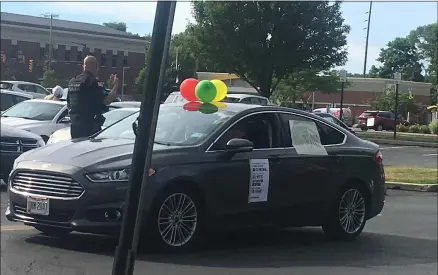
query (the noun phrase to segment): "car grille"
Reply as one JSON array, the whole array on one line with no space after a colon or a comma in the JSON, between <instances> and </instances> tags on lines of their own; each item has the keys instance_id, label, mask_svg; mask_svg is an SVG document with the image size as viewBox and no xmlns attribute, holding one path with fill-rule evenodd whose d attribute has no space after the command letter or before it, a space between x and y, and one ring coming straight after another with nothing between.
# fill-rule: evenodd
<instances>
[{"instance_id":1,"label":"car grille","mask_svg":"<svg viewBox=\"0 0 438 275\"><path fill-rule=\"evenodd\" d=\"M84 191L84 188L77 182L68 175L47 172L25 171L19 171L13 175L11 179L11 187L16 190L21 192L25 192L31 195L39 195L49 198L72 199L80 197Z\"/></svg>"},{"instance_id":2,"label":"car grille","mask_svg":"<svg viewBox=\"0 0 438 275\"><path fill-rule=\"evenodd\" d=\"M2 137L0 140L0 151L3 152L13 152L22 153L39 147L38 141L34 139L22 139L10 137Z\"/></svg>"}]
</instances>

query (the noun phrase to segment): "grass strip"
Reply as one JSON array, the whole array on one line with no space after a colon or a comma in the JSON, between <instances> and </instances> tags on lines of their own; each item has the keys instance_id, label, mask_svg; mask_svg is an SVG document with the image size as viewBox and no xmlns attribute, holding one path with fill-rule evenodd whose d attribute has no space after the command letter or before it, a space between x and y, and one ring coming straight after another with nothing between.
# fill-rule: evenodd
<instances>
[{"instance_id":1,"label":"grass strip","mask_svg":"<svg viewBox=\"0 0 438 275\"><path fill-rule=\"evenodd\" d=\"M385 166L385 173L386 181L393 182L411 183L420 184L438 184L438 169L436 168L415 167L409 166Z\"/></svg>"}]
</instances>

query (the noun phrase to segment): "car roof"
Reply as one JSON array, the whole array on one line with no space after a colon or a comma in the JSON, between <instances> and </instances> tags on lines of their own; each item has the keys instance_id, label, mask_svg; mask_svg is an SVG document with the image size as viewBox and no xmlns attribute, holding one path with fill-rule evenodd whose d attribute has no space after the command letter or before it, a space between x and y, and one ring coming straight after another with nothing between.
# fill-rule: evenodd
<instances>
[{"instance_id":1,"label":"car roof","mask_svg":"<svg viewBox=\"0 0 438 275\"><path fill-rule=\"evenodd\" d=\"M13 81L5 80L1 80L1 82L9 83L14 84L29 84L36 85L40 86L40 85L35 83L24 81Z\"/></svg>"},{"instance_id":2,"label":"car roof","mask_svg":"<svg viewBox=\"0 0 438 275\"><path fill-rule=\"evenodd\" d=\"M11 94L24 97L31 99L33 97L27 93L15 91L11 90L1 89L1 93L10 94Z\"/></svg>"},{"instance_id":3,"label":"car roof","mask_svg":"<svg viewBox=\"0 0 438 275\"><path fill-rule=\"evenodd\" d=\"M225 97L236 98L242 99L243 98L253 97L265 99L266 99L268 98L261 96L257 95L245 94L233 93L231 94L226 94L228 95Z\"/></svg>"},{"instance_id":4,"label":"car roof","mask_svg":"<svg viewBox=\"0 0 438 275\"><path fill-rule=\"evenodd\" d=\"M323 116L328 117L332 117L334 116L328 113L324 113L318 112L319 113L314 113L315 115L323 117Z\"/></svg>"},{"instance_id":5,"label":"car roof","mask_svg":"<svg viewBox=\"0 0 438 275\"><path fill-rule=\"evenodd\" d=\"M123 111L128 111L135 112L139 111L139 108L137 107L128 107L124 108L120 108L114 109L108 112Z\"/></svg>"},{"instance_id":6,"label":"car roof","mask_svg":"<svg viewBox=\"0 0 438 275\"><path fill-rule=\"evenodd\" d=\"M62 105L66 105L68 103L65 101L50 100L44 99L31 99L26 101L27 102L36 102L49 103Z\"/></svg>"},{"instance_id":7,"label":"car roof","mask_svg":"<svg viewBox=\"0 0 438 275\"><path fill-rule=\"evenodd\" d=\"M128 107L135 107L139 108L141 106L141 102L139 101L122 101L120 102L114 102L109 105L109 106L120 107L125 108L125 106Z\"/></svg>"}]
</instances>

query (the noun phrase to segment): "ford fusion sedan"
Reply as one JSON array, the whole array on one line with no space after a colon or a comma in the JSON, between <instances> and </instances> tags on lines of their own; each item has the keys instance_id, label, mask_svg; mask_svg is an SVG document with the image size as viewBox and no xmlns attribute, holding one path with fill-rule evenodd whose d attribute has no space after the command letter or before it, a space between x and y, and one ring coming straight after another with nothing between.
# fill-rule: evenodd
<instances>
[{"instance_id":1,"label":"ford fusion sedan","mask_svg":"<svg viewBox=\"0 0 438 275\"><path fill-rule=\"evenodd\" d=\"M125 117L139 111L139 108L117 108L119 109L114 109L102 115L105 117L105 121L103 125L102 124L102 129L104 129ZM70 128L71 127L67 127L56 131L52 134L47 142L47 144L57 143L57 142L71 139Z\"/></svg>"},{"instance_id":2,"label":"ford fusion sedan","mask_svg":"<svg viewBox=\"0 0 438 275\"><path fill-rule=\"evenodd\" d=\"M346 130L310 113L279 107L231 103L215 112L187 111L181 103L161 105L158 117L151 169L145 173L158 193L152 199L152 209L145 219L148 226L142 236L155 243L156 247L173 252L189 249L201 241L201 236L214 230L242 227L274 225L283 227L300 226L321 226L326 234L333 239L352 240L360 235L367 220L379 214L384 207L384 170L378 145L358 138ZM23 154L15 162L9 181L9 206L5 214L9 220L33 226L46 234L62 235L74 231L108 234L120 230L134 144L138 113L134 113L92 137L52 144Z\"/></svg>"},{"instance_id":3,"label":"ford fusion sedan","mask_svg":"<svg viewBox=\"0 0 438 275\"><path fill-rule=\"evenodd\" d=\"M68 117L68 110L65 102L61 101L38 99L34 99L30 100L27 100L13 106L1 114L1 123L13 127L31 132L41 136L46 143L50 136L50 135L57 130L70 125L70 120Z\"/></svg>"}]
</instances>

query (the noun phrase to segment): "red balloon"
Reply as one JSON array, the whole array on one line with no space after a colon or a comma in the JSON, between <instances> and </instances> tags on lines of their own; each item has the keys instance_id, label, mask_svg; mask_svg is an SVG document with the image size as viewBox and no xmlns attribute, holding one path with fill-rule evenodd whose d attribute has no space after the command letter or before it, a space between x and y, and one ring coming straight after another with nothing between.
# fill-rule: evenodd
<instances>
[{"instance_id":1,"label":"red balloon","mask_svg":"<svg viewBox=\"0 0 438 275\"><path fill-rule=\"evenodd\" d=\"M198 110L201 105L201 103L199 102L195 102L191 101L193 102L189 102L183 105L183 109L187 111L198 111Z\"/></svg>"},{"instance_id":2,"label":"red balloon","mask_svg":"<svg viewBox=\"0 0 438 275\"><path fill-rule=\"evenodd\" d=\"M188 101L198 101L198 100L195 94L195 89L196 85L200 82L196 79L192 78L188 78L183 81L180 86L180 92L184 99L185 99Z\"/></svg>"}]
</instances>

